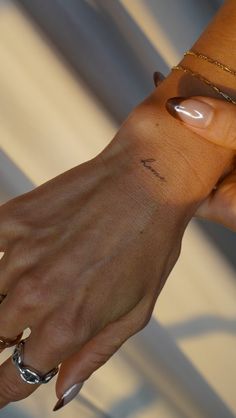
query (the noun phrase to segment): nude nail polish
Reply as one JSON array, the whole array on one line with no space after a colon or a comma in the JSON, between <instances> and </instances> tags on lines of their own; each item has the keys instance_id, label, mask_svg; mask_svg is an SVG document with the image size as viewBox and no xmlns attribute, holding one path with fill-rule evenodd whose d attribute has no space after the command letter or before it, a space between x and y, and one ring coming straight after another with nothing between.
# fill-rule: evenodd
<instances>
[{"instance_id":1,"label":"nude nail polish","mask_svg":"<svg viewBox=\"0 0 236 418\"><path fill-rule=\"evenodd\" d=\"M82 383L75 384L65 391L63 395L59 398L53 409L53 411L56 411L60 409L67 404L77 396L80 391L82 387L84 382L80 382Z\"/></svg>"},{"instance_id":2,"label":"nude nail polish","mask_svg":"<svg viewBox=\"0 0 236 418\"><path fill-rule=\"evenodd\" d=\"M208 126L212 119L214 115L214 111L213 107L206 103L202 101L195 99L183 97L174 97L167 100L166 105L166 109L171 115L177 119L181 120L185 123L191 126L199 128L204 128Z\"/></svg>"}]
</instances>

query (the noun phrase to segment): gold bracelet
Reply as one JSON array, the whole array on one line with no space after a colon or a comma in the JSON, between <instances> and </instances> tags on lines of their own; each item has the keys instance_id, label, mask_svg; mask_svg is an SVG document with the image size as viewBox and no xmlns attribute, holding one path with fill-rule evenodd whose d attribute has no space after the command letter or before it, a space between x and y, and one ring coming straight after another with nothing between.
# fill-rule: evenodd
<instances>
[{"instance_id":1,"label":"gold bracelet","mask_svg":"<svg viewBox=\"0 0 236 418\"><path fill-rule=\"evenodd\" d=\"M217 93L223 97L224 99L233 104L236 104L236 101L231 98L230 96L223 92L217 87L209 80L200 74L195 72L188 68L181 65L177 65L172 67L173 70L181 70L186 73L190 73L193 77L195 77L199 79L209 86L211 88Z\"/></svg>"},{"instance_id":2,"label":"gold bracelet","mask_svg":"<svg viewBox=\"0 0 236 418\"><path fill-rule=\"evenodd\" d=\"M206 61L217 66L223 70L235 76L236 76L236 70L233 69L216 60L213 59L201 53L195 51L189 50L184 53L184 56L189 55L197 57Z\"/></svg>"}]
</instances>

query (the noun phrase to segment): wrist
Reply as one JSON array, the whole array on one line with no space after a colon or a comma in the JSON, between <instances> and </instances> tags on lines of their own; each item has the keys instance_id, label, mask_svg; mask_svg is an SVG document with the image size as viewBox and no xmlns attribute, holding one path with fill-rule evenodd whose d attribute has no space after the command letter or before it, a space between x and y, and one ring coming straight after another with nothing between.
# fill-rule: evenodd
<instances>
[{"instance_id":1,"label":"wrist","mask_svg":"<svg viewBox=\"0 0 236 418\"><path fill-rule=\"evenodd\" d=\"M129 170L129 186L136 195L144 201L159 205L160 200L170 212L175 212L187 219L191 218L199 205L208 195L223 173L231 163L233 156L233 152L211 143L191 132L179 122L168 114L165 108L165 103L168 98L179 94L178 90L183 74L173 72L147 99L134 109L125 121L106 151L115 158L119 160L124 170ZM191 84L185 84L185 95L191 95ZM192 95L197 94L196 90Z\"/></svg>"},{"instance_id":2,"label":"wrist","mask_svg":"<svg viewBox=\"0 0 236 418\"><path fill-rule=\"evenodd\" d=\"M137 106L125 121L104 154L119 160L124 170L129 170L129 187L142 196L158 206L160 201L165 202L167 207L189 219L200 204L212 190L214 186L231 165L234 156L232 152L215 144L211 143L190 131L180 122L171 117L165 109L165 104L168 98L178 96L187 96L202 95L218 97L214 90L198 79L189 75L176 70L172 72L144 102ZM235 35L234 26L236 18L235 0L227 0L216 16L192 48L233 67L234 65L234 55L228 45L233 45L232 40ZM189 56L183 58L180 64L188 66L194 71L200 73L223 91L233 97L232 87L232 77L214 66L214 72L212 65Z\"/></svg>"}]
</instances>

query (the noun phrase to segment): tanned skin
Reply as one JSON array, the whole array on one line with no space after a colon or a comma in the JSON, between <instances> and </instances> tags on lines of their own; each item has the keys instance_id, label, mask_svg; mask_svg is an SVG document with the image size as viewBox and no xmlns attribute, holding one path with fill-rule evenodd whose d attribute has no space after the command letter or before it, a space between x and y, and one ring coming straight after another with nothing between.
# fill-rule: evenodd
<instances>
[{"instance_id":1,"label":"tanned skin","mask_svg":"<svg viewBox=\"0 0 236 418\"><path fill-rule=\"evenodd\" d=\"M56 393L60 401L60 407L66 403L63 393L71 386L86 379L109 359L130 336L138 332L148 323L158 296L168 276L179 256L183 234L188 223L198 208L211 192L218 180L230 167L234 155L233 151L212 143L187 129L166 111L165 104L169 97L200 94L215 97L214 93L200 82L192 80L180 72L172 71L159 87L132 111L108 146L96 157L64 173L34 189L3 204L0 209L0 249L5 253L1 263L0 292L7 295L0 305L0 335L12 339L28 326L32 331L25 345L24 362L44 374L61 363L61 368L56 383ZM236 44L236 0L228 0L221 8L211 23L193 47L201 52L235 68ZM0 367L0 407L29 396L38 386L24 383L9 357ZM181 62L209 78L231 95L235 95L230 76L216 69L213 74L211 64L186 56Z\"/></svg>"}]
</instances>

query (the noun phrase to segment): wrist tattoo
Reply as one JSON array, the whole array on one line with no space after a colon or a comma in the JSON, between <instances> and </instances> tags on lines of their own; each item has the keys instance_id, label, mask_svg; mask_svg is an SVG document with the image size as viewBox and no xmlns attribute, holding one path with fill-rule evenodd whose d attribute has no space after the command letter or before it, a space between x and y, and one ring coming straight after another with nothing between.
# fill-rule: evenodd
<instances>
[{"instance_id":1,"label":"wrist tattoo","mask_svg":"<svg viewBox=\"0 0 236 418\"><path fill-rule=\"evenodd\" d=\"M144 167L149 169L153 174L161 180L164 181L166 181L165 177L164 177L149 164L156 161L156 160L152 158L148 158L150 159L140 160Z\"/></svg>"}]
</instances>

